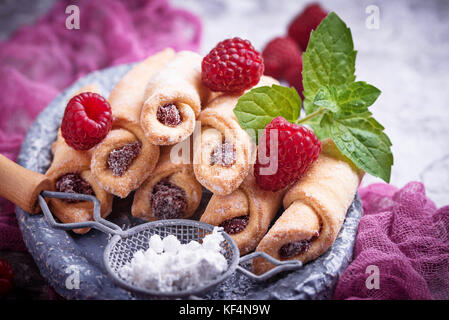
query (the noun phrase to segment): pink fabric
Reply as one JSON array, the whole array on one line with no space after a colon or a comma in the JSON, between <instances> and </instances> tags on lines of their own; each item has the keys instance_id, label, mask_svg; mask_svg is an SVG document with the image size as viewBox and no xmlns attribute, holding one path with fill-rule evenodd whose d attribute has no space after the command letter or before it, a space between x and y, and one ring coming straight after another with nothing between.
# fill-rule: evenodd
<instances>
[{"instance_id":1,"label":"pink fabric","mask_svg":"<svg viewBox=\"0 0 449 320\"><path fill-rule=\"evenodd\" d=\"M0 153L11 159L15 159L26 131L38 113L63 89L87 73L110 66L139 60L166 47L171 47L177 50L184 49L198 51L201 35L201 23L198 18L189 12L171 7L167 0L81 0L75 1L58 1L52 9L35 24L22 27L6 41L0 44ZM4 199L0 198L0 250L25 250L13 213L13 206ZM80 29L69 30L65 27L68 14L65 13L66 7L75 3L80 8Z\"/></svg>"},{"instance_id":2,"label":"pink fabric","mask_svg":"<svg viewBox=\"0 0 449 320\"><path fill-rule=\"evenodd\" d=\"M346 270L340 279L335 292L334 298L339 299L449 299L449 206L442 207L438 211L433 202L426 197L424 185L418 182L411 182L399 190L387 184L374 184L358 190L363 202L364 214L360 222L355 247L354 260ZM367 267L374 266L378 267L380 277L378 289L366 284L367 279L372 276L374 272Z\"/></svg>"}]
</instances>

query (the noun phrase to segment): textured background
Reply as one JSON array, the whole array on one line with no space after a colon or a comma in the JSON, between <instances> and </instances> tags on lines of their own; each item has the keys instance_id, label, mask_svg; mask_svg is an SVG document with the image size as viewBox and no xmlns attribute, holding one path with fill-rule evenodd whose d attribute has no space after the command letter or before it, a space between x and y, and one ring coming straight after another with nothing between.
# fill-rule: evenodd
<instances>
[{"instance_id":1,"label":"textured background","mask_svg":"<svg viewBox=\"0 0 449 320\"><path fill-rule=\"evenodd\" d=\"M358 55L356 72L359 80L367 81L382 90L382 94L372 109L374 115L386 128L387 134L391 137L395 159L391 182L399 187L411 180L418 180L425 183L429 195L439 206L449 204L449 91L446 87L449 79L449 0L397 0L393 1L353 0L322 0L321 4L330 11L336 11L351 28ZM273 37L284 34L291 19L310 1L290 0L171 0L174 5L186 8L198 14L204 22L204 31L201 53L205 54L219 41L227 37L240 36L251 40L259 50ZM0 1L0 39L4 39L21 24L32 22L50 7L54 0L25 1L21 0ZM367 15L365 11L368 5L377 5L380 11L380 27L376 30L366 28ZM367 176L364 181L364 185L379 180Z\"/></svg>"}]
</instances>

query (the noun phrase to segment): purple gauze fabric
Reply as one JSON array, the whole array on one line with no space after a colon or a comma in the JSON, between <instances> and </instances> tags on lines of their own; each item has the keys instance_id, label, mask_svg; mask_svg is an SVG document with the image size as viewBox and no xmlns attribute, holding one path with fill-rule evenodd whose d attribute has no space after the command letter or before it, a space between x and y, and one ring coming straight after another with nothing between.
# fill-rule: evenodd
<instances>
[{"instance_id":1,"label":"purple gauze fabric","mask_svg":"<svg viewBox=\"0 0 449 320\"><path fill-rule=\"evenodd\" d=\"M399 190L387 184L374 184L358 190L363 202L364 214L360 222L355 247L354 260L341 276L334 295L334 299L449 299L449 206L442 207L438 211L433 202L426 197L424 185L418 182L411 182ZM379 272L379 283L378 287L372 285L373 266L377 267Z\"/></svg>"},{"instance_id":2,"label":"purple gauze fabric","mask_svg":"<svg viewBox=\"0 0 449 320\"><path fill-rule=\"evenodd\" d=\"M16 158L25 133L37 114L63 89L82 76L92 71L114 65L136 61L167 47L197 51L199 47L202 32L200 19L189 12L172 7L167 0L80 0L75 2L80 12L80 29L66 29L66 20L69 15L65 13L67 6L74 4L72 0L57 2L53 8L38 21L32 25L22 27L6 41L0 44L0 129L0 153L13 160ZM0 250L26 250L13 213L13 204L0 197Z\"/></svg>"}]
</instances>

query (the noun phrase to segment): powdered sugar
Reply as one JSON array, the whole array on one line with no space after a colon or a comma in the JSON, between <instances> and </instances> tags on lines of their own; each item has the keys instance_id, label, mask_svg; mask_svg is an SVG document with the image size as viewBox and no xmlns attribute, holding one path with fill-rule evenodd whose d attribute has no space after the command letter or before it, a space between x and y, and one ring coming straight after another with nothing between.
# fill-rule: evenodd
<instances>
[{"instance_id":1,"label":"powdered sugar","mask_svg":"<svg viewBox=\"0 0 449 320\"><path fill-rule=\"evenodd\" d=\"M120 275L123 279L143 288L164 292L169 292L193 289L204 285L216 278L226 270L228 266L226 259L221 252L221 244L224 240L220 228L215 227L212 233L207 235L202 239L202 243L195 241L191 241L186 244L182 244L173 234L161 239L159 235L154 235L150 238L149 247L146 251L140 250L135 253L130 263L122 267L120 271Z\"/></svg>"}]
</instances>

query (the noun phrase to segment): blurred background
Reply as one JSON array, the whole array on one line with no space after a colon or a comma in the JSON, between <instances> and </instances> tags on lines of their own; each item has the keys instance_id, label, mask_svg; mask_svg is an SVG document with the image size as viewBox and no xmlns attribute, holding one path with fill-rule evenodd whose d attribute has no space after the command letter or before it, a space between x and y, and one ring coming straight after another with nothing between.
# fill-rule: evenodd
<instances>
[{"instance_id":1,"label":"blurred background","mask_svg":"<svg viewBox=\"0 0 449 320\"><path fill-rule=\"evenodd\" d=\"M0 116L0 152L14 159L27 128L40 110L59 92L85 73L113 65L137 60L162 46L171 45L178 32L191 33L188 41L180 42L178 49L185 48L197 50L204 55L223 39L237 36L248 39L261 52L274 37L285 36L289 25L311 1L293 0L173 0L91 1L97 4L95 9L112 15L123 9L130 11L133 15L117 15L121 20L109 19L107 28L98 21L104 21L105 17L92 18L91 13L83 11L87 1L47 0L0 0L0 86L2 93L0 99L0 112L9 116ZM328 12L335 11L351 29L357 54L356 79L365 81L379 88L383 92L371 109L375 118L384 125L393 143L394 164L390 183L400 188L410 181L424 182L427 194L439 207L449 203L449 1L443 0L376 0L324 0L317 2ZM80 5L80 29L84 36L67 44L61 40L69 30L49 29L47 33L33 33L33 25L66 19L65 7L72 4ZM95 37L107 37L125 32L129 16L134 17L131 23L138 36L117 48L124 52L108 51L109 46L99 47ZM21 265L24 283L35 282L35 296L48 297L47 291L40 289L44 284L29 257L13 253L7 258L29 261ZM58 41L72 48L64 48L71 56L61 56L59 52L41 50L31 51L38 47L56 45ZM28 79L39 82L40 72L45 69L52 78L51 86L28 86ZM28 102L39 101L25 122L20 108L22 96ZM173 13L190 21L193 28L183 28L178 20L169 19ZM101 56L92 63L83 63L83 54ZM24 96L31 89L46 93L44 98L34 95ZM381 180L368 176L363 181L364 186ZM25 91L15 91L17 78ZM146 10L135 19L137 10L144 5ZM59 78L68 71L72 72L72 77ZM15 93L11 96L8 88L12 88ZM90 22L83 20L88 13ZM164 32L165 37L153 36ZM103 43L116 41L113 37ZM23 74L15 74L14 67ZM132 49L133 54L127 54L127 49ZM100 59L107 54L108 59ZM166 9L168 3L172 9Z\"/></svg>"}]
</instances>

